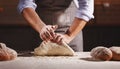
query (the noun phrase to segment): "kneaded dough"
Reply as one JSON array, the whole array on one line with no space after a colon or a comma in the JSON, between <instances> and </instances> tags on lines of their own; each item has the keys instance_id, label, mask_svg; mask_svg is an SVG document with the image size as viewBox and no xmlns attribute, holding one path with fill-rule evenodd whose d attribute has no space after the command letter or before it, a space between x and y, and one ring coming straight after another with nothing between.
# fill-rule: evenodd
<instances>
[{"instance_id":1,"label":"kneaded dough","mask_svg":"<svg viewBox=\"0 0 120 69\"><path fill-rule=\"evenodd\" d=\"M58 43L54 43L50 41L46 42L43 41L40 45L40 46L34 49L34 54L38 56L73 56L74 55L74 51L64 42L63 41L62 45L56 44Z\"/></svg>"}]
</instances>

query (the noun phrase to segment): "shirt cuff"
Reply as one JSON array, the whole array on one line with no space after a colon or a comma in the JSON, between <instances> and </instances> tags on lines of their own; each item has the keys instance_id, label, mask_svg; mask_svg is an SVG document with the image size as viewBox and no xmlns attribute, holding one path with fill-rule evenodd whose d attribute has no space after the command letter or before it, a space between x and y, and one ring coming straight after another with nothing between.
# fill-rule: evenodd
<instances>
[{"instance_id":1,"label":"shirt cuff","mask_svg":"<svg viewBox=\"0 0 120 69\"><path fill-rule=\"evenodd\" d=\"M35 10L37 6L35 3L19 3L18 6L18 12L21 13L22 13L22 11L26 8L33 8Z\"/></svg>"},{"instance_id":2,"label":"shirt cuff","mask_svg":"<svg viewBox=\"0 0 120 69\"><path fill-rule=\"evenodd\" d=\"M77 10L76 15L76 17L84 20L88 22L90 19L94 18L93 14L89 12L85 11L83 11Z\"/></svg>"}]
</instances>

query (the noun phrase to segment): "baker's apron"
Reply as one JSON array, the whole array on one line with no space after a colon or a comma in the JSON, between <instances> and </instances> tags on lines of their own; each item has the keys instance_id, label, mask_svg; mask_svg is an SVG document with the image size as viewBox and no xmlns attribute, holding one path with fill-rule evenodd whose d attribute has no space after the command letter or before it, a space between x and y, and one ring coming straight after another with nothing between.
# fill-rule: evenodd
<instances>
[{"instance_id":1,"label":"baker's apron","mask_svg":"<svg viewBox=\"0 0 120 69\"><path fill-rule=\"evenodd\" d=\"M40 17L46 25L58 25L58 28L55 32L59 33L64 34L71 25L75 16L75 11L76 13L77 8L73 1L74 0L36 0L36 2L37 6L36 11ZM83 41L82 32L80 32L68 45L75 51L83 51Z\"/></svg>"}]
</instances>

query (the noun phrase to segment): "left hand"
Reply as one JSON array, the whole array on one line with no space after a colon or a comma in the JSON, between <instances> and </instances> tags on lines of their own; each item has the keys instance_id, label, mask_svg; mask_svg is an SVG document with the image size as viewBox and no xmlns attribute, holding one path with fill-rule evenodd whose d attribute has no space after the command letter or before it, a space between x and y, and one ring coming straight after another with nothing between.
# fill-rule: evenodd
<instances>
[{"instance_id":1,"label":"left hand","mask_svg":"<svg viewBox=\"0 0 120 69\"><path fill-rule=\"evenodd\" d=\"M71 37L66 34L64 34L56 33L55 36L55 38L50 41L54 42L58 44L62 44L62 40L63 41L67 43L71 43L69 42L73 39Z\"/></svg>"},{"instance_id":2,"label":"left hand","mask_svg":"<svg viewBox=\"0 0 120 69\"><path fill-rule=\"evenodd\" d=\"M45 26L41 29L41 30L39 34L40 34L40 38L45 41L47 42L48 41L54 38L55 36L55 32L53 32L57 29L57 25L47 25Z\"/></svg>"}]
</instances>

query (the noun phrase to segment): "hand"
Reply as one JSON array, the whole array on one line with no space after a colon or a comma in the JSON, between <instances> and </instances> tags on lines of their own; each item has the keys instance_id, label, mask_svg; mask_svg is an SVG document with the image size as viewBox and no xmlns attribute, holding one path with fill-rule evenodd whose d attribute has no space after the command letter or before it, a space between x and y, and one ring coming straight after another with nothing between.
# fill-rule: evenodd
<instances>
[{"instance_id":1,"label":"hand","mask_svg":"<svg viewBox=\"0 0 120 69\"><path fill-rule=\"evenodd\" d=\"M65 34L61 34L57 33L55 34L55 38L50 41L54 42L58 44L62 44L63 41L67 43L71 43L70 42L73 38L72 39L69 35Z\"/></svg>"},{"instance_id":2,"label":"hand","mask_svg":"<svg viewBox=\"0 0 120 69\"><path fill-rule=\"evenodd\" d=\"M55 32L53 32L57 29L57 25L47 25L43 27L40 32L40 38L45 41L52 40L54 37L55 39Z\"/></svg>"}]
</instances>

